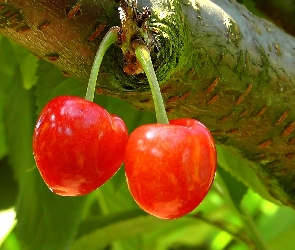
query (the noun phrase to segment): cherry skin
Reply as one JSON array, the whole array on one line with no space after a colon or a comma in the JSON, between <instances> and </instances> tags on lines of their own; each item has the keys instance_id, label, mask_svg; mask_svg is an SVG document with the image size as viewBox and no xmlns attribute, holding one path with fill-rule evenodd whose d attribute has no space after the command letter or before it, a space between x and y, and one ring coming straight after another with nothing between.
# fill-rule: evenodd
<instances>
[{"instance_id":1,"label":"cherry skin","mask_svg":"<svg viewBox=\"0 0 295 250\"><path fill-rule=\"evenodd\" d=\"M45 182L54 193L64 196L75 196L84 195L96 189L102 185L115 174L122 164L126 145L128 138L127 130L124 123L119 117L110 115L106 110L94 103L78 97L70 96L60 96L50 101L41 112L34 131L33 140L33 151L36 163L40 173Z\"/></svg>"},{"instance_id":2,"label":"cherry skin","mask_svg":"<svg viewBox=\"0 0 295 250\"><path fill-rule=\"evenodd\" d=\"M214 178L216 170L217 160L215 145L212 136L205 126L199 122L193 119L179 119L172 120L167 124L152 124L140 126L133 131L130 136L127 145L124 160L126 176L128 187L133 197L140 207L148 213L162 219L172 219L181 217L192 211L199 205L206 195L210 188Z\"/></svg>"}]
</instances>

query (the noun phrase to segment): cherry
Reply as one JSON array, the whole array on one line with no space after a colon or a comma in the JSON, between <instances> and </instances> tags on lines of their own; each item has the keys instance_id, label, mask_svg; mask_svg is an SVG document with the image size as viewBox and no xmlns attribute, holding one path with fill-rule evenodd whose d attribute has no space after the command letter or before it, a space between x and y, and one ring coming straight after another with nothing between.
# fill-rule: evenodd
<instances>
[{"instance_id":1,"label":"cherry","mask_svg":"<svg viewBox=\"0 0 295 250\"><path fill-rule=\"evenodd\" d=\"M193 119L179 119L172 120L167 124L152 124L140 126L133 131L130 136L127 145L124 160L127 181L128 187L133 197L140 207L148 213L162 219L169 219L178 218L190 212L197 207L204 198L209 190L213 181L216 170L216 151L214 142L210 133L204 125Z\"/></svg>"},{"instance_id":2,"label":"cherry","mask_svg":"<svg viewBox=\"0 0 295 250\"><path fill-rule=\"evenodd\" d=\"M102 185L113 176L122 164L123 159L128 137L126 126L120 118L109 114L106 110L94 103L78 97L70 96L60 96L50 101L42 110L35 128L33 138L33 150L36 163L40 173L48 187L55 193L64 196L74 196L86 194L96 189Z\"/></svg>"}]
</instances>

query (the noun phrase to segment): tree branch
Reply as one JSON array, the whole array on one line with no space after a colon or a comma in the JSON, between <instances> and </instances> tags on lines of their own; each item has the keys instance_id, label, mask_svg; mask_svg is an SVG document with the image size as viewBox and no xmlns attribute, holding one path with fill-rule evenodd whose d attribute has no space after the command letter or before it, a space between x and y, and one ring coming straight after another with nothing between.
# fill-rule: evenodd
<instances>
[{"instance_id":1,"label":"tree branch","mask_svg":"<svg viewBox=\"0 0 295 250\"><path fill-rule=\"evenodd\" d=\"M265 184L272 195L287 205L295 207L295 170L294 166L295 144L295 116L294 101L295 63L295 39L270 23L251 14L246 8L232 0L205 1L197 0L141 0L140 5L149 5L153 9L151 22L152 32L156 39L158 51L154 51L154 63L169 117L193 117L202 121L214 133L217 143L231 146L246 159L253 163L257 174ZM120 23L116 1L70 0L27 1L17 0L6 1L0 0L0 33L21 44L40 57L52 63L68 74L75 76L86 82L89 76L91 65L98 45L109 28ZM147 81L142 75L130 76L123 72L124 61L119 48L114 47L106 54L98 80L98 88L106 94L116 96L142 109L152 109L153 105Z\"/></svg>"}]
</instances>

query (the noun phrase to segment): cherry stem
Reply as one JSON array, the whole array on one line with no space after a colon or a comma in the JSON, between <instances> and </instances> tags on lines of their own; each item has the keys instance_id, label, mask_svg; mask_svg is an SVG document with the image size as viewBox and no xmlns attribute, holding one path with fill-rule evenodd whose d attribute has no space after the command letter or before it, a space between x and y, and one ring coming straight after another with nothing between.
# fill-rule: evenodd
<instances>
[{"instance_id":1,"label":"cherry stem","mask_svg":"<svg viewBox=\"0 0 295 250\"><path fill-rule=\"evenodd\" d=\"M88 85L85 97L86 100L93 101L97 78L99 70L101 63L106 51L110 46L111 45L118 40L118 31L116 27L112 27L106 34L100 44L95 57L94 60L89 79L88 84Z\"/></svg>"},{"instance_id":2,"label":"cherry stem","mask_svg":"<svg viewBox=\"0 0 295 250\"><path fill-rule=\"evenodd\" d=\"M143 45L138 45L135 50L135 53L137 58L141 64L144 71L148 79L150 86L154 103L155 107L157 122L157 123L162 124L167 124L169 123L164 104L160 89L157 78L155 73L150 55L150 53L147 47Z\"/></svg>"}]
</instances>

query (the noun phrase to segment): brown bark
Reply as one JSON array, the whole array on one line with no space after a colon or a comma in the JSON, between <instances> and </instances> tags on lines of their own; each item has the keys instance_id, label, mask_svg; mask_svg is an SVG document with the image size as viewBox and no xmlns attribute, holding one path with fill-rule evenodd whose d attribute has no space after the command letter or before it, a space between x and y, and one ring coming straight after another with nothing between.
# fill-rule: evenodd
<instances>
[{"instance_id":1,"label":"brown bark","mask_svg":"<svg viewBox=\"0 0 295 250\"><path fill-rule=\"evenodd\" d=\"M156 68L169 117L193 117L202 121L213 133L217 143L229 146L249 161L257 174L273 196L288 205L295 207L295 163L295 113L293 100L295 76L295 39L270 23L256 17L235 1L219 0L217 5L210 1L190 0L175 1L171 0L155 1L141 1L152 6L153 12L151 23L152 31L158 43L158 50L153 53ZM23 45L35 54L53 63L63 71L86 82L88 77L95 51L103 36L110 27L119 24L116 1L64 0L32 1L12 0L7 3L0 0L0 33ZM129 102L138 108L152 110L153 106L146 79L141 75L131 77L123 72L123 59L119 48L111 47L104 60L98 81L99 91L110 95L114 95Z\"/></svg>"}]
</instances>

